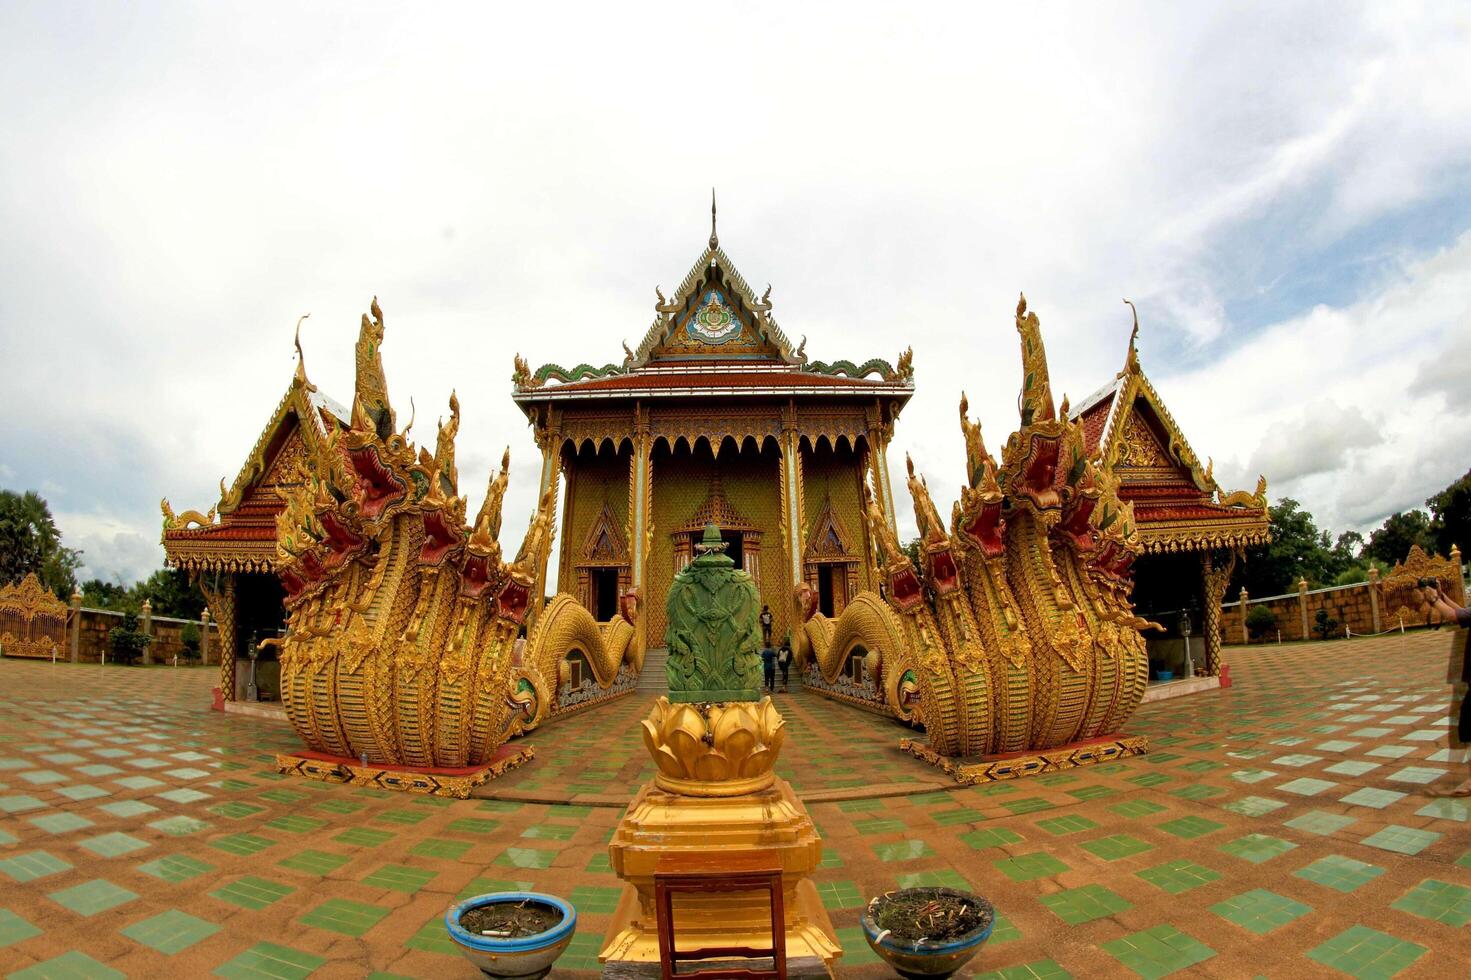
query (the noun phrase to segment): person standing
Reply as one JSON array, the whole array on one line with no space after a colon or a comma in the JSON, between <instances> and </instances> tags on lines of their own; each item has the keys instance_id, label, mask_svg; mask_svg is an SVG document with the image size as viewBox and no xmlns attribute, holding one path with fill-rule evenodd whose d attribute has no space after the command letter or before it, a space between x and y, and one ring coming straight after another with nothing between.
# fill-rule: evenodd
<instances>
[{"instance_id":1,"label":"person standing","mask_svg":"<svg viewBox=\"0 0 1471 980\"><path fill-rule=\"evenodd\" d=\"M1452 657L1458 661L1449 665L1448 675L1461 699L1456 716L1455 742L1464 748L1471 745L1471 697L1467 697L1467 682L1471 680L1471 657L1467 656L1465 635L1454 638L1452 645ZM1440 593L1438 586L1425 584L1421 589L1424 600L1446 621L1462 628L1471 627L1471 609L1456 605ZM1471 771L1468 778L1448 790L1432 791L1436 796L1471 797Z\"/></svg>"},{"instance_id":2,"label":"person standing","mask_svg":"<svg viewBox=\"0 0 1471 980\"><path fill-rule=\"evenodd\" d=\"M764 687L766 691L775 693L776 662L777 654L768 642L761 651L761 655L763 667Z\"/></svg>"},{"instance_id":3,"label":"person standing","mask_svg":"<svg viewBox=\"0 0 1471 980\"><path fill-rule=\"evenodd\" d=\"M781 693L788 693L789 673L793 657L793 653L788 643L783 643L778 653L777 661L781 676Z\"/></svg>"},{"instance_id":4,"label":"person standing","mask_svg":"<svg viewBox=\"0 0 1471 980\"><path fill-rule=\"evenodd\" d=\"M773 617L768 605L763 605L759 618L763 636L763 645L769 647L771 644L771 640L773 624Z\"/></svg>"}]
</instances>

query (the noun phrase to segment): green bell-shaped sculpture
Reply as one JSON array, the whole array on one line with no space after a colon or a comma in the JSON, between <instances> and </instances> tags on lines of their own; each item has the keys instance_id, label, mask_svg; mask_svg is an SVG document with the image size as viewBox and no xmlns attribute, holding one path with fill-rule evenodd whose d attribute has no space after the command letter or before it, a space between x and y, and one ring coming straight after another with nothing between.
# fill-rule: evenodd
<instances>
[{"instance_id":1,"label":"green bell-shaped sculpture","mask_svg":"<svg viewBox=\"0 0 1471 980\"><path fill-rule=\"evenodd\" d=\"M734 561L724 553L726 546L716 525L707 525L696 549L697 557L674 578L667 600L667 671L670 702L758 701L761 687L761 635L758 620L760 598L750 574L734 567Z\"/></svg>"}]
</instances>

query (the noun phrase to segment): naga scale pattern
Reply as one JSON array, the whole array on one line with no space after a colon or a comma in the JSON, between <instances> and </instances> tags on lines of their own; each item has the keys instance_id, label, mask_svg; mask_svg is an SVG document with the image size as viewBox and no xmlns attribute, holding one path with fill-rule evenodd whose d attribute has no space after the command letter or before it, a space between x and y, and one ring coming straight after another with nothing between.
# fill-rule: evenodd
<instances>
[{"instance_id":1,"label":"naga scale pattern","mask_svg":"<svg viewBox=\"0 0 1471 980\"><path fill-rule=\"evenodd\" d=\"M383 317L375 299L371 319L364 315L356 350L356 386L349 427L334 427L306 461L307 479L287 492L285 509L277 520L277 572L287 592L288 632L280 651L282 702L297 733L313 751L375 763L427 767L464 767L488 764L506 739L535 726L555 711L569 653L581 653L603 691L617 683L638 615L637 600L620 604L634 620L600 624L570 596L558 594L540 615L522 645L517 639L530 610L538 570L551 547L555 491L544 493L516 557L504 562L498 541L509 466L508 451L472 524L466 524L467 500L459 495L454 453L460 406L451 394L449 422L439 425L434 453L414 446L396 427L381 363Z\"/></svg>"},{"instance_id":2,"label":"naga scale pattern","mask_svg":"<svg viewBox=\"0 0 1471 980\"><path fill-rule=\"evenodd\" d=\"M1129 570L1140 546L1131 506L1120 502L1116 482L1088 451L1082 426L1054 408L1039 320L1022 298L1015 315L1024 360L1020 426L1005 443L1000 463L989 453L962 397L960 410L968 476L947 526L911 463L908 482L921 538L919 565L906 555L872 494L867 505L869 527L878 548L883 594L860 593L834 622L812 612L811 590L797 589L797 613L804 617L810 676L820 680L817 688L833 690L856 652L865 656L872 691L894 716L925 725L930 751L949 759L1048 749L1115 734L1143 699L1149 667L1142 628L1152 627L1131 608Z\"/></svg>"}]
</instances>

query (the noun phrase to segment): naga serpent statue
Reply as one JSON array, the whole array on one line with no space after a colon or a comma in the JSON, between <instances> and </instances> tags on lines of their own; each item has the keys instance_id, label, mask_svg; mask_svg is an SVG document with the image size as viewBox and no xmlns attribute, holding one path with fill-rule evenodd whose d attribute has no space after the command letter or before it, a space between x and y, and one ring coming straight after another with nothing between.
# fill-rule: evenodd
<instances>
[{"instance_id":1,"label":"naga serpent statue","mask_svg":"<svg viewBox=\"0 0 1471 980\"><path fill-rule=\"evenodd\" d=\"M1020 299L1015 322L1021 338L1024 380L1019 400L1020 426L1005 444L1000 465L987 450L962 395L960 410L968 476L947 528L911 462L908 481L920 537L919 567L904 553L872 493L867 504L868 522L879 553L884 594L860 593L834 622L811 612L811 600L798 589L798 611L809 616L804 632L817 681L833 684L854 652L866 651L876 690L890 714L925 726L930 748L941 756L962 758L1043 749L1115 733L1139 705L1148 681L1147 652L1140 630L1153 625L1133 614L1128 573L1139 543L1131 505L1121 504L1116 484L1087 452L1082 426L1054 408L1039 320Z\"/></svg>"},{"instance_id":2,"label":"naga serpent statue","mask_svg":"<svg viewBox=\"0 0 1471 980\"><path fill-rule=\"evenodd\" d=\"M472 525L465 523L467 502L458 492L455 450L460 405L452 393L449 422L439 426L434 453L414 446L396 427L382 366L383 317L375 299L357 340L355 393L349 425L327 420L328 436L308 463L305 481L286 491L286 508L277 518L278 574L287 593L288 631L280 649L282 701L292 725L311 749L331 755L406 766L465 767L488 763L505 740L542 722L554 709L568 654L581 653L601 690L612 687L626 658L637 671L633 623L621 616L601 625L571 595L557 595L536 620L522 648L517 639L532 605L537 571L552 545L555 493L543 494L516 557L505 563L498 540L509 466L508 450ZM637 601L619 604L636 618Z\"/></svg>"}]
</instances>

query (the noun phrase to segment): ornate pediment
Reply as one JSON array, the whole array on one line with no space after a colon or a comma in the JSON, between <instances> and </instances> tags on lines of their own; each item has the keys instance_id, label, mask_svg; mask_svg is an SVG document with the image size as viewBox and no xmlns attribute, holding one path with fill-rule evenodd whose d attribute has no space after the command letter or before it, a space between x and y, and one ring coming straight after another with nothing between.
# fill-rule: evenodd
<instances>
[{"instance_id":1,"label":"ornate pediment","mask_svg":"<svg viewBox=\"0 0 1471 980\"><path fill-rule=\"evenodd\" d=\"M628 547L622 530L609 504L605 502L599 516L584 539L576 564L580 566L609 567L629 564Z\"/></svg>"},{"instance_id":2,"label":"ornate pediment","mask_svg":"<svg viewBox=\"0 0 1471 980\"><path fill-rule=\"evenodd\" d=\"M808 542L804 557L806 561L850 562L859 560L851 544L852 539L843 525L834 507L830 495L824 501L823 507L807 538Z\"/></svg>"}]
</instances>

